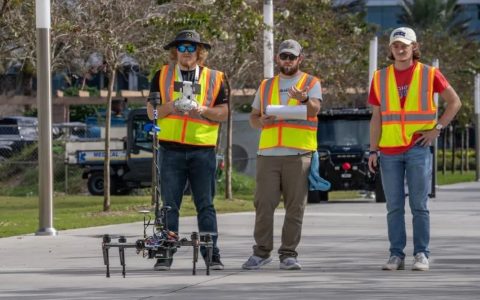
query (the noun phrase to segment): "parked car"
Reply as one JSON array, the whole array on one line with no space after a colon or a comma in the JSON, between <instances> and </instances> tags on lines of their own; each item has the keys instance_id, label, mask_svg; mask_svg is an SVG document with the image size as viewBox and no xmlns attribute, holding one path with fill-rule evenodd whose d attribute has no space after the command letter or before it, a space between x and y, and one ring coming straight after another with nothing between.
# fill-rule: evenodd
<instances>
[{"instance_id":1,"label":"parked car","mask_svg":"<svg viewBox=\"0 0 480 300\"><path fill-rule=\"evenodd\" d=\"M318 117L318 151L320 162L320 176L331 182L331 191L354 190L360 190L375 193L375 198L376 202L385 202L385 198L379 172L371 173L368 168L369 144L369 121L371 117L371 111L368 109L357 109L332 109L321 112ZM328 195L329 191L325 192L315 191L309 193L308 202L313 203L317 203L321 201L328 201Z\"/></svg>"},{"instance_id":2,"label":"parked car","mask_svg":"<svg viewBox=\"0 0 480 300\"><path fill-rule=\"evenodd\" d=\"M15 116L10 116L8 117L4 117L0 119L0 160L4 160L9 158L15 154L20 152L25 146L35 143L38 138L38 132L37 127L38 123L37 118L33 117Z\"/></svg>"}]
</instances>

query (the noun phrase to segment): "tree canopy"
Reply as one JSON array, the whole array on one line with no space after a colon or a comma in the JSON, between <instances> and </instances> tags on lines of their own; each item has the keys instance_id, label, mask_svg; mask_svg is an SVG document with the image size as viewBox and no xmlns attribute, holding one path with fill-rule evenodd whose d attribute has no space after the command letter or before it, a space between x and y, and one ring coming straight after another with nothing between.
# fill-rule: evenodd
<instances>
[{"instance_id":1,"label":"tree canopy","mask_svg":"<svg viewBox=\"0 0 480 300\"><path fill-rule=\"evenodd\" d=\"M422 54L421 61L431 64L434 59L438 59L440 69L451 85L459 95L463 105L457 117L459 124L467 124L472 123L473 107L474 75L480 72L480 45L478 39L472 38L478 33L468 31L470 19L462 18L460 14L462 9L455 0L417 0L413 1L403 0L403 12L398 19L415 30ZM385 46L382 50L383 57L386 57L388 49ZM382 43L388 45L386 38ZM388 63L384 60L383 64Z\"/></svg>"}]
</instances>

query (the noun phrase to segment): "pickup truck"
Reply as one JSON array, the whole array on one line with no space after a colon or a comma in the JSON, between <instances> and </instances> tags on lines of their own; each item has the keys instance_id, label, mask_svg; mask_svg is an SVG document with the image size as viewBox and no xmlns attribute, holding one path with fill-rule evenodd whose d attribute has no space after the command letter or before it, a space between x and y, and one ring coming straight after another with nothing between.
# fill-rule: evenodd
<instances>
[{"instance_id":1,"label":"pickup truck","mask_svg":"<svg viewBox=\"0 0 480 300\"><path fill-rule=\"evenodd\" d=\"M145 108L133 110L129 113L126 124L126 130L122 131L127 134L122 138L112 138L110 145L110 153L111 193L117 195L129 194L134 188L143 188L151 186L152 178L152 136L148 133L144 131L144 125L150 122ZM104 141L100 139L77 139L66 143L66 160L68 164L78 165L83 168L82 178L87 179L88 191L93 195L103 195L104 191L103 187L104 177L103 171L104 165Z\"/></svg>"},{"instance_id":2,"label":"pickup truck","mask_svg":"<svg viewBox=\"0 0 480 300\"><path fill-rule=\"evenodd\" d=\"M126 136L122 139L112 139L110 143L110 155L111 193L115 195L125 195L130 193L134 189L151 187L152 183L153 166L152 161L152 135L144 130L144 126L152 121L148 119L146 108L144 108L130 110L126 123ZM81 166L83 169L82 177L87 180L87 188L91 195L104 195L104 141L99 139L95 140L89 139L76 139L78 140L68 142L66 146L66 159L67 163ZM217 178L220 178L223 167L223 155L217 155ZM187 182L185 193L189 193L189 186ZM122 129L117 127L117 131Z\"/></svg>"}]
</instances>

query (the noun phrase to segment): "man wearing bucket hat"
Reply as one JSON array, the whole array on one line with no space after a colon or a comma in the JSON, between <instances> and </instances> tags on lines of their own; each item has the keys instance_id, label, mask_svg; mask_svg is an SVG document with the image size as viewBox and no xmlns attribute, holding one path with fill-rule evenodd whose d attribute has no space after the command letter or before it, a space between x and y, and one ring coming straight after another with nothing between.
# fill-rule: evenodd
<instances>
[{"instance_id":1,"label":"man wearing bucket hat","mask_svg":"<svg viewBox=\"0 0 480 300\"><path fill-rule=\"evenodd\" d=\"M273 222L275 210L282 197L284 202L285 214L280 247L278 251L280 260L280 268L286 270L300 270L301 266L297 259L298 254L296 249L300 241L304 210L306 205L309 185L308 179L313 151L317 151L317 115L320 109L320 102L322 98L320 82L318 78L303 72L299 68L304 58L300 44L294 40L285 40L280 45L276 57L276 61L280 74L261 83L254 100L250 117L250 126L261 130L257 160L256 187L254 204L256 209L253 255L241 266L245 269L257 269L271 262L271 252L273 248ZM305 114L303 120L276 117L272 114L267 114L267 105L280 105L291 106L302 110Z\"/></svg>"},{"instance_id":2,"label":"man wearing bucket hat","mask_svg":"<svg viewBox=\"0 0 480 300\"><path fill-rule=\"evenodd\" d=\"M408 186L409 205L413 216L413 252L414 258L412 270L425 271L429 269L429 256L430 224L427 203L432 167L430 146L455 116L461 106L459 97L442 74L437 68L420 63L420 51L415 32L411 28L401 27L392 31L389 44L389 57L394 63L386 68L376 71L372 80L369 97L373 112L370 124L370 145L369 168L374 173L379 163L383 187L386 196L388 235L390 243L390 256L382 270L399 270L404 269L406 239L405 218L405 202L406 194L404 184L405 178ZM433 98L433 93L438 93L447 105L440 118L436 118L438 105Z\"/></svg>"},{"instance_id":3,"label":"man wearing bucket hat","mask_svg":"<svg viewBox=\"0 0 480 300\"><path fill-rule=\"evenodd\" d=\"M150 92L160 92L160 104L157 108L157 125L161 128L158 134L161 196L164 205L172 207L167 216L167 222L170 230L178 233L179 214L184 190L187 180L190 184L193 200L196 207L199 231L213 234L213 255L210 269L217 270L222 270L223 266L217 244L218 235L216 213L213 202L215 189L216 154L215 150L218 137L219 123L227 119L227 100L224 82L225 78L222 72L208 68L204 64L211 46L200 39L200 35L195 30L183 30L177 34L174 40L163 47L170 52L171 63L162 67L155 75L152 81ZM154 267L155 270L169 270L172 263L172 258L158 259ZM147 107L149 118L153 119L153 106L148 102ZM187 97L185 105L177 105ZM206 251L202 247L201 252L205 259ZM191 92L186 96L187 90Z\"/></svg>"}]
</instances>

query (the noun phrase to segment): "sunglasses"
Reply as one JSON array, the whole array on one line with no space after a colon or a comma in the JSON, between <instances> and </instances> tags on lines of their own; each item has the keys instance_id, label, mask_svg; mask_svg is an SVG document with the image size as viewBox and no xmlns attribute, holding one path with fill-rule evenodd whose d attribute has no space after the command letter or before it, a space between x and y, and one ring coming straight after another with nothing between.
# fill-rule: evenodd
<instances>
[{"instance_id":1,"label":"sunglasses","mask_svg":"<svg viewBox=\"0 0 480 300\"><path fill-rule=\"evenodd\" d=\"M193 44L194 45L179 45L177 46L177 50L182 53L188 52L191 53L195 52L197 48L197 45Z\"/></svg>"},{"instance_id":2,"label":"sunglasses","mask_svg":"<svg viewBox=\"0 0 480 300\"><path fill-rule=\"evenodd\" d=\"M299 57L289 53L282 53L278 55L281 60L287 60L287 59L291 61L294 61Z\"/></svg>"}]
</instances>

